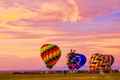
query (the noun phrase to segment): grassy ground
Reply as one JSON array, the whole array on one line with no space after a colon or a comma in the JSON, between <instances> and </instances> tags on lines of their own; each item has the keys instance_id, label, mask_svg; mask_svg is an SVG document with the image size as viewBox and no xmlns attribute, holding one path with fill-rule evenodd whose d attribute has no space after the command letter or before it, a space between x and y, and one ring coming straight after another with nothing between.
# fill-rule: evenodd
<instances>
[{"instance_id":1,"label":"grassy ground","mask_svg":"<svg viewBox=\"0 0 120 80\"><path fill-rule=\"evenodd\" d=\"M69 74L32 74L34 75L30 74L0 74L0 80L120 80L120 73L114 73L101 75L99 74L86 74L88 73L84 74L86 73L72 74L73 73Z\"/></svg>"}]
</instances>

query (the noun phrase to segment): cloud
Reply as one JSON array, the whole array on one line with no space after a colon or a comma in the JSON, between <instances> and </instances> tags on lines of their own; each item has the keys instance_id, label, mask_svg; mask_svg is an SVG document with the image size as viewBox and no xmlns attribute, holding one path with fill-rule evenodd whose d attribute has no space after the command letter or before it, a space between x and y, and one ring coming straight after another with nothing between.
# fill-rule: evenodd
<instances>
[{"instance_id":1,"label":"cloud","mask_svg":"<svg viewBox=\"0 0 120 80\"><path fill-rule=\"evenodd\" d=\"M107 48L112 48L119 49L120 47L120 45L113 45L111 46L104 46Z\"/></svg>"},{"instance_id":2,"label":"cloud","mask_svg":"<svg viewBox=\"0 0 120 80\"><path fill-rule=\"evenodd\" d=\"M88 0L58 0L57 2L54 0L44 0L46 1L42 0L23 0L25 1L17 0L1 0L0 2L1 6L0 7L5 9L2 9L4 13L12 12L8 14L13 14L18 12L18 13L22 11L23 12L22 14L27 15L28 13L29 17L32 16L31 20L32 19L37 20L53 21L51 20L56 21L67 21L74 22L88 19L92 19L96 17L97 16L107 15L113 12L114 11L118 11L120 7L119 2L120 4L120 1L118 0L102 0L98 1ZM10 7L18 7L18 9L15 9L15 12L9 10ZM6 17L8 16L4 16L4 18ZM21 14L19 15L21 16ZM7 11L4 11L5 10ZM9 17L10 19L10 16Z\"/></svg>"},{"instance_id":3,"label":"cloud","mask_svg":"<svg viewBox=\"0 0 120 80\"><path fill-rule=\"evenodd\" d=\"M114 11L119 10L120 8L120 4L119 6L120 2L119 0L101 0L97 1L89 0L76 0L78 4L79 8L80 16L84 17L82 18L85 19L83 18L87 19L91 19L97 16L99 16L108 15Z\"/></svg>"},{"instance_id":4,"label":"cloud","mask_svg":"<svg viewBox=\"0 0 120 80\"><path fill-rule=\"evenodd\" d=\"M26 70L41 70L39 69L43 70L46 69L44 65L41 64L43 64L41 59L38 57L23 58L19 57L15 55L6 55L8 56L4 55L1 55L0 58L0 70L3 71L1 70L6 71L4 70L8 71L11 70L12 71L19 70L17 71L21 70L19 71L23 70L21 71Z\"/></svg>"},{"instance_id":5,"label":"cloud","mask_svg":"<svg viewBox=\"0 0 120 80\"><path fill-rule=\"evenodd\" d=\"M66 21L75 22L79 20L80 19L79 14L79 10L75 0L66 0L66 3L58 1L59 2L57 2L53 0L54 1L48 2L47 1L41 4L40 9L38 12L38 16L36 16L36 19L41 20L51 21L51 20L55 21L53 20L58 21Z\"/></svg>"},{"instance_id":6,"label":"cloud","mask_svg":"<svg viewBox=\"0 0 120 80\"><path fill-rule=\"evenodd\" d=\"M39 0L41 1L34 0L36 1L29 0L31 1L26 0L22 1L18 0L8 0L6 1L1 1L0 4L3 4L0 7L4 9L1 10L1 12L4 12L0 14L0 16L1 14L3 19L4 19L8 18L6 19L12 19L10 18L14 19L12 18L16 19L16 17L19 17L21 20L20 16L21 17L24 19L23 17L27 18L32 16L31 20L32 19L38 20L45 21L43 20L48 21L53 20L57 21L55 20L62 21L70 21L75 22L79 20L79 11L76 1L74 0L59 1L57 2L53 0L51 1L45 1ZM4 15L7 14L9 15Z\"/></svg>"},{"instance_id":7,"label":"cloud","mask_svg":"<svg viewBox=\"0 0 120 80\"><path fill-rule=\"evenodd\" d=\"M3 8L0 8L0 13L1 11L0 16L0 21L5 22L10 21L14 21L22 19L26 19L31 18L32 15L33 17L34 13L22 7L12 7L7 9Z\"/></svg>"},{"instance_id":8,"label":"cloud","mask_svg":"<svg viewBox=\"0 0 120 80\"><path fill-rule=\"evenodd\" d=\"M6 35L7 34L11 36L15 36L15 38L21 38L28 39L26 38L30 39L35 38L33 39L48 37L56 36L60 37L59 36L67 35L71 34L69 35L74 35L74 34L79 36L80 35L93 35L97 34L100 35L98 34L115 33L119 33L120 31L120 29L119 24L120 26L119 19L120 19L119 16L119 12L115 13L114 13L107 16L103 16L99 17L101 16L95 18L90 21L84 21L75 23L65 22L56 22L52 21L48 22L44 22L35 20L24 19L11 22L9 22L5 24L0 24L1 28L1 33ZM112 36L114 37L117 35Z\"/></svg>"},{"instance_id":9,"label":"cloud","mask_svg":"<svg viewBox=\"0 0 120 80\"><path fill-rule=\"evenodd\" d=\"M110 33L106 34L104 34L98 35L100 34L88 35L81 35L75 34L71 36L72 35L54 36L49 36L45 38L39 38L33 39L35 38L27 39L2 39L0 40L1 48L0 46L1 54L0 52L1 57L0 58L2 62L0 68L3 69L23 69L31 69L29 70L35 69L39 69L43 70L44 69L46 70L45 64L43 62L40 57L40 53L39 49L42 45L46 43L50 43L58 45L62 51L62 56L60 60L59 60L57 64L54 68L55 69L60 69L60 71L63 66L65 70L66 68L67 70L66 63L66 56L70 49L76 49L78 53L83 53L88 57L97 52L104 54L111 54L115 56L115 57L119 55L119 48L115 46L120 46L118 43L120 43L120 38L119 36L120 34ZM113 36L117 36L112 38L109 38ZM10 64L7 63L9 62ZM3 56L4 55L6 56Z\"/></svg>"}]
</instances>

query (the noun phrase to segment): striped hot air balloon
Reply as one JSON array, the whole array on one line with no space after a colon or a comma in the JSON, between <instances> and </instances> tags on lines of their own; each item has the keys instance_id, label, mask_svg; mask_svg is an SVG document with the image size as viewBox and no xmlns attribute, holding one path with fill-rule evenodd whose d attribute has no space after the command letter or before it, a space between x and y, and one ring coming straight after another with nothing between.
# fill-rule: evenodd
<instances>
[{"instance_id":1,"label":"striped hot air balloon","mask_svg":"<svg viewBox=\"0 0 120 80\"><path fill-rule=\"evenodd\" d=\"M57 62L59 59L61 55L61 51L59 47L57 45L51 44L44 44L40 49L40 53L41 57L45 63L47 68L51 69Z\"/></svg>"},{"instance_id":2,"label":"striped hot air balloon","mask_svg":"<svg viewBox=\"0 0 120 80\"><path fill-rule=\"evenodd\" d=\"M110 72L111 71L111 67L114 62L114 57L111 55L105 55L99 54L95 54L93 55L92 55L89 62L90 62L90 64L89 69L90 67L90 72L100 72L101 71L106 72Z\"/></svg>"}]
</instances>

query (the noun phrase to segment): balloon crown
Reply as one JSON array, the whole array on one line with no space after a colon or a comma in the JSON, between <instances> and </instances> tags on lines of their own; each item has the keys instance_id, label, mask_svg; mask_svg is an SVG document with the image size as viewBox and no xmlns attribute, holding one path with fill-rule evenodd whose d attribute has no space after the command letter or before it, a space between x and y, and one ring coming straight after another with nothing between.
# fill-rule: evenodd
<instances>
[{"instance_id":1,"label":"balloon crown","mask_svg":"<svg viewBox=\"0 0 120 80\"><path fill-rule=\"evenodd\" d=\"M69 57L75 54L76 50L71 49L69 53L68 52L68 57Z\"/></svg>"}]
</instances>

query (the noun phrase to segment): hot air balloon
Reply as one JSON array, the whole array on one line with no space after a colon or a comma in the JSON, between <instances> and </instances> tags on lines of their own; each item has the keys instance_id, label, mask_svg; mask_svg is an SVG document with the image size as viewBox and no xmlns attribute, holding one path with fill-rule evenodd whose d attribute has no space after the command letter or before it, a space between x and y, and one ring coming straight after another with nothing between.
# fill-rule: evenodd
<instances>
[{"instance_id":1,"label":"hot air balloon","mask_svg":"<svg viewBox=\"0 0 120 80\"><path fill-rule=\"evenodd\" d=\"M40 53L41 57L45 63L47 68L52 69L53 67L57 62L61 56L61 52L60 48L56 45L52 44L44 44L40 49Z\"/></svg>"},{"instance_id":2,"label":"hot air balloon","mask_svg":"<svg viewBox=\"0 0 120 80\"><path fill-rule=\"evenodd\" d=\"M104 55L97 53L98 54L93 54L91 57L89 63L90 61L90 67L89 65L90 69L90 72L102 72L100 71L105 72L110 72L111 71L111 67L114 62L114 57L111 55Z\"/></svg>"},{"instance_id":3,"label":"hot air balloon","mask_svg":"<svg viewBox=\"0 0 120 80\"><path fill-rule=\"evenodd\" d=\"M73 51L71 51L68 55L68 60L67 64L68 68L72 71L76 71L80 69L78 68L81 68L86 62L86 57L82 54L76 53Z\"/></svg>"}]
</instances>

